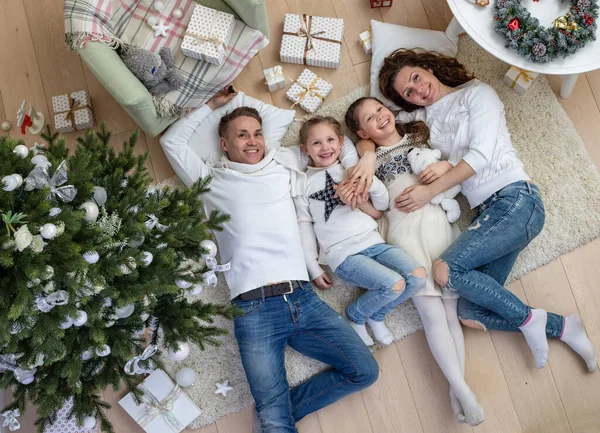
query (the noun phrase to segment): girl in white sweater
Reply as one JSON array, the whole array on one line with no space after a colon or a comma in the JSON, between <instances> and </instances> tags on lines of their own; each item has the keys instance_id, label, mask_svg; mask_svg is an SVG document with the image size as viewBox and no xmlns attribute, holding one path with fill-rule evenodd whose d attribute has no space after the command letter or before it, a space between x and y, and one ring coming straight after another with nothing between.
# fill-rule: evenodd
<instances>
[{"instance_id":1,"label":"girl in white sweater","mask_svg":"<svg viewBox=\"0 0 600 433\"><path fill-rule=\"evenodd\" d=\"M433 264L433 277L442 286L460 296L458 312L464 325L481 329L495 329L522 332L533 353L538 368L544 367L548 357L547 337L564 341L583 358L590 372L595 370L597 364L595 351L585 332L581 317L575 314L565 317L528 306L503 286L519 253L541 232L545 219L544 205L538 188L527 175L512 144L506 123L503 104L490 86L475 79L456 59L443 56L438 53L399 49L387 57L378 77L381 92L402 109L397 118L401 122L421 120L430 128L430 147L440 149L446 160L421 173L420 178L425 185L408 186L395 200L395 206L403 212L413 212L427 204L434 196L458 184L471 205L479 213L471 225ZM375 148L372 143L361 142L359 152ZM374 166L371 155L365 163Z\"/></svg>"}]
</instances>

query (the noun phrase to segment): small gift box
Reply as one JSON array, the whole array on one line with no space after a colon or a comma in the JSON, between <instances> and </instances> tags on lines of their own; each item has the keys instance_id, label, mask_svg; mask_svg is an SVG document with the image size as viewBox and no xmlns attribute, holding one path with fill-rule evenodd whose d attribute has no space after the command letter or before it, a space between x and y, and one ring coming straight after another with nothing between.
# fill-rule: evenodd
<instances>
[{"instance_id":1,"label":"small gift box","mask_svg":"<svg viewBox=\"0 0 600 433\"><path fill-rule=\"evenodd\" d=\"M226 49L235 26L235 19L233 15L196 4L181 45L181 51L186 56L202 60L217 65L223 64Z\"/></svg>"},{"instance_id":2,"label":"small gift box","mask_svg":"<svg viewBox=\"0 0 600 433\"><path fill-rule=\"evenodd\" d=\"M73 131L92 128L94 125L94 118L89 95L84 90L52 97L52 101L54 116L55 127L58 132L63 133L73 132Z\"/></svg>"},{"instance_id":3,"label":"small gift box","mask_svg":"<svg viewBox=\"0 0 600 433\"><path fill-rule=\"evenodd\" d=\"M293 106L297 104L306 111L310 113L315 113L332 90L332 85L326 81L318 77L310 69L305 69L301 74L294 84L290 87L286 93L286 97L294 103Z\"/></svg>"},{"instance_id":4,"label":"small gift box","mask_svg":"<svg viewBox=\"0 0 600 433\"><path fill-rule=\"evenodd\" d=\"M341 46L344 28L344 19L294 14L286 13L284 20L284 27L280 52L280 57L282 62L330 68L338 68L341 60Z\"/></svg>"},{"instance_id":5,"label":"small gift box","mask_svg":"<svg viewBox=\"0 0 600 433\"><path fill-rule=\"evenodd\" d=\"M201 414L200 410L179 387L170 378L163 370L156 370L137 387L143 391L142 404L138 405L131 392L118 402L128 414L148 433L179 433Z\"/></svg>"},{"instance_id":6,"label":"small gift box","mask_svg":"<svg viewBox=\"0 0 600 433\"><path fill-rule=\"evenodd\" d=\"M93 433L97 432L97 427L90 429L78 427L75 418L67 418L73 407L73 399L71 398L66 401L64 405L57 413L55 422L44 429L44 433Z\"/></svg>"},{"instance_id":7,"label":"small gift box","mask_svg":"<svg viewBox=\"0 0 600 433\"><path fill-rule=\"evenodd\" d=\"M539 74L521 69L516 67L512 66L505 75L503 79L504 82L520 94L523 94L530 86L534 80Z\"/></svg>"},{"instance_id":8,"label":"small gift box","mask_svg":"<svg viewBox=\"0 0 600 433\"><path fill-rule=\"evenodd\" d=\"M393 0L370 0L371 8L391 7L393 3Z\"/></svg>"},{"instance_id":9,"label":"small gift box","mask_svg":"<svg viewBox=\"0 0 600 433\"><path fill-rule=\"evenodd\" d=\"M286 82L282 67L279 65L264 70L265 80L270 92L274 92L276 90L285 88Z\"/></svg>"},{"instance_id":10,"label":"small gift box","mask_svg":"<svg viewBox=\"0 0 600 433\"><path fill-rule=\"evenodd\" d=\"M364 51L367 55L371 55L372 53L372 37L371 28L368 28L370 29L359 34L359 39Z\"/></svg>"}]
</instances>

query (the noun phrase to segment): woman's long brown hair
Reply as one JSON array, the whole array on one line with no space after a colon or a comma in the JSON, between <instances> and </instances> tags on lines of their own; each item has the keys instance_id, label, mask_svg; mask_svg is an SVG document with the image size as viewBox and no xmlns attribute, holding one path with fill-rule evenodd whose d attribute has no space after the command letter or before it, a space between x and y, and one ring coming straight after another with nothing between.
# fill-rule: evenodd
<instances>
[{"instance_id":1,"label":"woman's long brown hair","mask_svg":"<svg viewBox=\"0 0 600 433\"><path fill-rule=\"evenodd\" d=\"M429 129L423 121L415 121L407 123L396 123L396 129L401 136L408 134L413 134L420 137L423 141L429 139ZM356 117L356 112L360 105L367 100L374 100L384 105L380 100L374 97L361 97L352 103L348 109L345 116L345 122L347 126L353 133L357 134L358 130L360 130L360 125Z\"/></svg>"},{"instance_id":2,"label":"woman's long brown hair","mask_svg":"<svg viewBox=\"0 0 600 433\"><path fill-rule=\"evenodd\" d=\"M446 56L442 54L432 51L426 51L419 49L398 49L384 59L383 67L380 70L378 80L381 93L400 107L407 112L411 112L420 107L404 100L394 87L395 80L401 69L406 66L423 68L431 71L438 80L445 85L451 87L456 87L465 83L475 78L456 58Z\"/></svg>"}]
</instances>

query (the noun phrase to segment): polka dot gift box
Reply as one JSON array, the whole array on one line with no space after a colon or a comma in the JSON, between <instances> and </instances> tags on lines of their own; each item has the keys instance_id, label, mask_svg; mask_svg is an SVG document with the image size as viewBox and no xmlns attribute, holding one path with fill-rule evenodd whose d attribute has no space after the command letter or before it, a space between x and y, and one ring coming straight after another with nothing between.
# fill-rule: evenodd
<instances>
[{"instance_id":1,"label":"polka dot gift box","mask_svg":"<svg viewBox=\"0 0 600 433\"><path fill-rule=\"evenodd\" d=\"M226 50L228 44L235 26L235 19L233 15L205 7L197 4L194 9L192 16L181 45L181 51L186 56L205 61L212 64L219 65L223 63Z\"/></svg>"},{"instance_id":2,"label":"polka dot gift box","mask_svg":"<svg viewBox=\"0 0 600 433\"><path fill-rule=\"evenodd\" d=\"M308 69L304 70L294 84L290 87L286 93L286 97L294 103L293 105L297 104L306 111L310 113L315 113L330 93L332 89L332 85L318 76Z\"/></svg>"},{"instance_id":3,"label":"polka dot gift box","mask_svg":"<svg viewBox=\"0 0 600 433\"><path fill-rule=\"evenodd\" d=\"M89 95L83 90L79 91L52 97L52 102L54 117L55 129L61 133L66 133L78 130L88 129L94 127L94 118Z\"/></svg>"},{"instance_id":4,"label":"polka dot gift box","mask_svg":"<svg viewBox=\"0 0 600 433\"><path fill-rule=\"evenodd\" d=\"M44 433L97 433L99 430L97 426L91 429L87 429L82 427L78 427L75 418L68 419L67 417L73 407L73 399L68 399L63 406L57 413L56 421L50 426L45 428Z\"/></svg>"},{"instance_id":5,"label":"polka dot gift box","mask_svg":"<svg viewBox=\"0 0 600 433\"><path fill-rule=\"evenodd\" d=\"M338 68L341 60L341 47L344 29L344 21L340 18L334 18L295 14L287 13L284 18L284 25L280 55L281 62L331 68Z\"/></svg>"}]
</instances>

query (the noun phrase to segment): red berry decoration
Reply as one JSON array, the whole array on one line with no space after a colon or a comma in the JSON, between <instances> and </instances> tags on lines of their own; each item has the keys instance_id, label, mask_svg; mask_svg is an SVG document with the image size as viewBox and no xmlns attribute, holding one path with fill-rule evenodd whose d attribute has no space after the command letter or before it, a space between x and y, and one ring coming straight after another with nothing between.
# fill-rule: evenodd
<instances>
[{"instance_id":1,"label":"red berry decoration","mask_svg":"<svg viewBox=\"0 0 600 433\"><path fill-rule=\"evenodd\" d=\"M589 15L590 14L585 14L584 18L586 27L587 26L590 26L594 24L594 18Z\"/></svg>"},{"instance_id":2,"label":"red berry decoration","mask_svg":"<svg viewBox=\"0 0 600 433\"><path fill-rule=\"evenodd\" d=\"M516 18L514 18L509 22L508 27L509 29L513 31L519 29L519 20Z\"/></svg>"}]
</instances>

